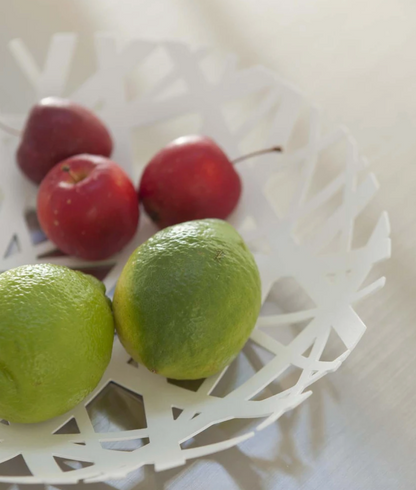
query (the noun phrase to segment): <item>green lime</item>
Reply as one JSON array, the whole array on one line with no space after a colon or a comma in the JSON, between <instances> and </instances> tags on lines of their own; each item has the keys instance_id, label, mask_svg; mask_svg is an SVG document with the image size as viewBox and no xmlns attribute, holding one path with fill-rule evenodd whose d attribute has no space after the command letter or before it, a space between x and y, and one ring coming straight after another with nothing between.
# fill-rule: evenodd
<instances>
[{"instance_id":1,"label":"green lime","mask_svg":"<svg viewBox=\"0 0 416 490\"><path fill-rule=\"evenodd\" d=\"M129 259L117 283L113 304L117 332L123 345L131 356L152 371L173 379L197 379L207 377L221 370L235 358L247 340L256 322L261 304L261 286L259 274L254 258L241 237L232 226L221 220L207 219L183 223L162 230L136 249Z\"/></svg>"},{"instance_id":2,"label":"green lime","mask_svg":"<svg viewBox=\"0 0 416 490\"><path fill-rule=\"evenodd\" d=\"M110 301L106 298L104 285L94 278L61 266L46 264L38 264L19 267L0 274L0 418L19 423L40 422L57 416L71 409L86 397L98 384L110 360L114 335L114 325Z\"/></svg>"}]
</instances>

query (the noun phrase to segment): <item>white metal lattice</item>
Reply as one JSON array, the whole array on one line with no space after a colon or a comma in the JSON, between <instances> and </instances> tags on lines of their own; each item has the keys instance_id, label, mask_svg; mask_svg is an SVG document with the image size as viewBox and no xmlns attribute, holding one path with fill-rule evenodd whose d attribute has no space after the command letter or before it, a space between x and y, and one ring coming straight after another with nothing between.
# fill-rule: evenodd
<instances>
[{"instance_id":1,"label":"white metal lattice","mask_svg":"<svg viewBox=\"0 0 416 490\"><path fill-rule=\"evenodd\" d=\"M275 284L288 277L312 300L314 307L287 312L284 307L270 314L263 310L250 341L268 351L270 359L222 397L212 393L226 372L205 380L196 391L190 391L129 362L129 357L117 341L111 363L97 389L82 403L69 413L45 423L33 425L0 424L0 464L22 455L31 475L0 476L0 481L19 483L72 483L82 480L90 482L121 478L144 464L154 464L157 471L183 464L186 460L228 448L252 436L306 399L312 393L306 389L322 376L337 369L360 340L365 328L352 305L382 287L384 277L363 286L373 264L389 257L390 250L388 217L384 212L378 220L367 243L357 248L352 247L355 220L378 190L374 176L365 172L366 162L358 153L355 141L343 127L323 135L320 125L321 115L297 90L262 67L238 69L234 57L227 58L222 74L213 81L207 77L201 65L209 53L205 50L193 51L182 44L146 42L138 39L122 46L110 35L97 35L95 41L98 66L96 71L68 97L91 108L101 105L100 115L110 127L116 142L114 158L133 176L135 165L132 149L132 131L189 114L198 114L200 122L193 132L210 135L233 157L239 155L253 131L267 121L258 148L280 145L286 150L281 154L271 154L238 164L244 187L243 198L231 220L252 248L261 272L264 302ZM56 248L49 242L35 239L28 226L27 211L34 208L36 188L22 177L15 164L14 155L17 141L3 134L0 138L0 162L2 173L0 188L0 270L40 261L57 263L81 269L92 265L75 258L49 255ZM43 70L39 69L22 40L12 41L10 48L22 71L35 89L38 98L64 94L77 39L76 34L56 34L52 39ZM87 407L111 382L142 396L146 417L146 427L101 433L95 430ZM172 67L146 93L127 101L124 78L137 69L161 49L170 61ZM263 418L255 430L223 441L198 447L186 447L186 441L215 424L232 419L256 419ZM155 230L142 218L142 225L134 241L116 257L97 265L112 267L103 280L111 292L125 262L133 249ZM322 153L341 144L345 152L337 158L338 169L327 183L316 189L314 182ZM287 372L292 366L300 369L300 377L292 386L259 399L257 395ZM257 96L257 102L233 123L225 115L224 104ZM331 333L335 331L345 347L343 353L330 362L321 359ZM103 442L142 440L147 442L129 452L103 447ZM288 326L302 323L288 343L280 342L275 334ZM23 125L24 115L0 114L1 120L12 125ZM299 146L290 145L297 138L302 114L306 114L306 122L300 130L307 135L307 141ZM54 433L73 418L80 432L70 434ZM63 471L56 458L89 464L73 464L70 471ZM181 94L168 92L179 80L185 88ZM310 231L303 235L297 231L306 220ZM279 205L279 198L286 192L288 196L283 211ZM177 418L173 416L172 407L183 410ZM286 178L284 190L278 178ZM320 212L325 219L315 219Z\"/></svg>"}]
</instances>

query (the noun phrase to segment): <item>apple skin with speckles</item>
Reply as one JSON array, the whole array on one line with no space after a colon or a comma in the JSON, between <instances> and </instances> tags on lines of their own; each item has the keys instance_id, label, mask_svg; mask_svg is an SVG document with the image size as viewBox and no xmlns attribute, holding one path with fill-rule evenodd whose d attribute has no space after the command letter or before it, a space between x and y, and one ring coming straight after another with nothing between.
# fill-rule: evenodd
<instances>
[{"instance_id":1,"label":"apple skin with speckles","mask_svg":"<svg viewBox=\"0 0 416 490\"><path fill-rule=\"evenodd\" d=\"M53 166L40 185L37 202L37 213L40 224L47 237L64 253L90 261L105 260L121 250L135 235L139 220L139 206L137 193L129 177L121 167L110 159L96 155L82 154L67 159Z\"/></svg>"}]
</instances>

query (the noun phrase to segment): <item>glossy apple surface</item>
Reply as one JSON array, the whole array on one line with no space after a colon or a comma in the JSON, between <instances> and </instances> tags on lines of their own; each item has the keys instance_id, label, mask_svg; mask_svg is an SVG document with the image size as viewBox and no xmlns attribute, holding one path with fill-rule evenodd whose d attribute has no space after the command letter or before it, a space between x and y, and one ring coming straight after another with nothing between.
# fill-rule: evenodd
<instances>
[{"instance_id":1,"label":"glossy apple surface","mask_svg":"<svg viewBox=\"0 0 416 490\"><path fill-rule=\"evenodd\" d=\"M195 135L178 138L157 153L146 166L139 185L139 198L151 219L161 228L182 222L199 219L210 218L217 218L224 219L235 209L241 194L241 180L232 163L218 145L209 137Z\"/></svg>"},{"instance_id":2,"label":"glossy apple surface","mask_svg":"<svg viewBox=\"0 0 416 490\"><path fill-rule=\"evenodd\" d=\"M24 174L35 183L40 183L51 168L59 162L74 155L86 153L110 157L113 146L111 137L103 122L88 109L68 100L55 97L49 97L42 100L32 108L28 117L17 152L17 162Z\"/></svg>"},{"instance_id":3,"label":"glossy apple surface","mask_svg":"<svg viewBox=\"0 0 416 490\"><path fill-rule=\"evenodd\" d=\"M139 210L137 193L130 179L121 167L107 158L93 155L77 155L61 162L54 167L43 180L38 192L37 207L38 218L41 226L47 236L61 250L67 254L93 261L106 259L122 249L133 237L137 229L139 218Z\"/></svg>"}]
</instances>

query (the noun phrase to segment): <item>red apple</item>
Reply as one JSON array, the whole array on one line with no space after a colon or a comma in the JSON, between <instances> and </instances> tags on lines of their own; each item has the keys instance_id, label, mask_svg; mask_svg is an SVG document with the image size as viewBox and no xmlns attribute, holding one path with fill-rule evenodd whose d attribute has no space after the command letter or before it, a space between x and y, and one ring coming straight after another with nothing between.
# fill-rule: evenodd
<instances>
[{"instance_id":1,"label":"red apple","mask_svg":"<svg viewBox=\"0 0 416 490\"><path fill-rule=\"evenodd\" d=\"M162 228L185 221L207 218L216 218L225 219L233 210L237 204L241 193L241 180L232 163L221 149L212 139L202 136L185 136L175 140L156 154L147 165L143 173L139 187L139 197L152 220Z\"/></svg>"},{"instance_id":2,"label":"red apple","mask_svg":"<svg viewBox=\"0 0 416 490\"><path fill-rule=\"evenodd\" d=\"M104 157L85 154L72 157L59 163L46 175L39 189L37 203L37 211L40 224L48 238L65 253L88 260L103 260L118 252L132 239L138 226L139 214L138 198L134 187L124 170L114 162Z\"/></svg>"},{"instance_id":3,"label":"red apple","mask_svg":"<svg viewBox=\"0 0 416 490\"><path fill-rule=\"evenodd\" d=\"M78 154L87 153L105 156L110 156L112 149L112 141L109 133L104 124L89 110L68 100L55 97L49 97L42 100L32 108L24 129L21 142L17 152L17 161L24 174L35 183L40 183L50 169L59 162L65 159Z\"/></svg>"}]
</instances>

